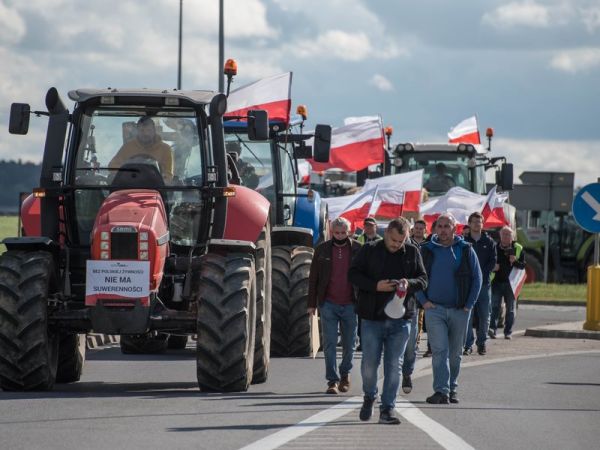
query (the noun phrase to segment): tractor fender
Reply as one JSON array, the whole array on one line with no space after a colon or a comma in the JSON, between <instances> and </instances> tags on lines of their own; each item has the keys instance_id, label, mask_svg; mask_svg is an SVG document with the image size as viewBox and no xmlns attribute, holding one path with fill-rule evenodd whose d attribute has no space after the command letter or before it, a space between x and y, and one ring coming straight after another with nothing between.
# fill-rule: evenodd
<instances>
[{"instance_id":1,"label":"tractor fender","mask_svg":"<svg viewBox=\"0 0 600 450\"><path fill-rule=\"evenodd\" d=\"M319 193L312 191L310 195L308 189L299 188L297 191L298 195L296 199L295 214L293 225L296 227L308 228L312 230L313 243L307 246L313 247L317 242L321 234L323 225L321 214L321 207L322 201Z\"/></svg>"},{"instance_id":2,"label":"tractor fender","mask_svg":"<svg viewBox=\"0 0 600 450\"><path fill-rule=\"evenodd\" d=\"M313 230L308 228L285 226L276 226L272 228L271 237L271 245L273 246L287 245L313 247Z\"/></svg>"},{"instance_id":3,"label":"tractor fender","mask_svg":"<svg viewBox=\"0 0 600 450\"><path fill-rule=\"evenodd\" d=\"M10 252L11 250L20 251L45 251L51 253L57 259L60 251L58 243L47 237L37 236L27 236L25 237L17 237L5 238L2 242Z\"/></svg>"},{"instance_id":4,"label":"tractor fender","mask_svg":"<svg viewBox=\"0 0 600 450\"><path fill-rule=\"evenodd\" d=\"M31 194L26 197L21 206L20 214L23 231L24 236L41 236L41 202L40 198L34 196Z\"/></svg>"},{"instance_id":5,"label":"tractor fender","mask_svg":"<svg viewBox=\"0 0 600 450\"><path fill-rule=\"evenodd\" d=\"M235 186L236 196L227 198L227 209L223 239L231 240L256 242L268 220L270 204L263 196L251 189L241 186Z\"/></svg>"}]
</instances>

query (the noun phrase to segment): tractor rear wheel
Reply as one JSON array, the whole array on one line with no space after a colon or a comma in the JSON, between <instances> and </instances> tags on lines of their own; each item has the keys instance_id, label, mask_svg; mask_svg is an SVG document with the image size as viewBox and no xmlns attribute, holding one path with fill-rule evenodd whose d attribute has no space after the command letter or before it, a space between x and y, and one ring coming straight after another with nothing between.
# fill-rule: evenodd
<instances>
[{"instance_id":1,"label":"tractor rear wheel","mask_svg":"<svg viewBox=\"0 0 600 450\"><path fill-rule=\"evenodd\" d=\"M186 348L188 340L188 336L186 335L169 335L167 346L168 349L177 350L182 350Z\"/></svg>"},{"instance_id":2,"label":"tractor rear wheel","mask_svg":"<svg viewBox=\"0 0 600 450\"><path fill-rule=\"evenodd\" d=\"M302 246L277 246L272 248L273 277L271 355L281 357L302 357L309 356L312 348L310 324L310 317L307 311L307 305L310 267L314 252L313 248Z\"/></svg>"},{"instance_id":3,"label":"tractor rear wheel","mask_svg":"<svg viewBox=\"0 0 600 450\"><path fill-rule=\"evenodd\" d=\"M251 384L253 372L256 318L256 277L254 260L251 255L238 253L223 255L209 253L203 256L199 274L193 277L192 294L197 303L197 378L200 389L204 391L231 392L246 391Z\"/></svg>"},{"instance_id":4,"label":"tractor rear wheel","mask_svg":"<svg viewBox=\"0 0 600 450\"><path fill-rule=\"evenodd\" d=\"M86 347L86 340L84 335L70 333L60 334L57 375L56 373L56 383L72 383L80 380L85 361Z\"/></svg>"},{"instance_id":5,"label":"tractor rear wheel","mask_svg":"<svg viewBox=\"0 0 600 450\"><path fill-rule=\"evenodd\" d=\"M50 390L55 384L57 367L59 335L48 328L48 297L56 293L57 283L53 258L50 253L41 251L27 252L9 251L0 256L0 387L5 391Z\"/></svg>"},{"instance_id":6,"label":"tractor rear wheel","mask_svg":"<svg viewBox=\"0 0 600 450\"><path fill-rule=\"evenodd\" d=\"M256 384L263 383L267 380L270 357L271 327L271 249L270 226L267 222L256 244L256 330L252 384Z\"/></svg>"},{"instance_id":7,"label":"tractor rear wheel","mask_svg":"<svg viewBox=\"0 0 600 450\"><path fill-rule=\"evenodd\" d=\"M155 354L164 352L167 348L169 335L164 333L152 334L151 332L139 335L120 335L120 346L122 354Z\"/></svg>"},{"instance_id":8,"label":"tractor rear wheel","mask_svg":"<svg viewBox=\"0 0 600 450\"><path fill-rule=\"evenodd\" d=\"M538 259L532 253L525 252L524 260L526 265L525 269L527 277L525 282L527 283L543 282L543 270L542 265Z\"/></svg>"}]
</instances>

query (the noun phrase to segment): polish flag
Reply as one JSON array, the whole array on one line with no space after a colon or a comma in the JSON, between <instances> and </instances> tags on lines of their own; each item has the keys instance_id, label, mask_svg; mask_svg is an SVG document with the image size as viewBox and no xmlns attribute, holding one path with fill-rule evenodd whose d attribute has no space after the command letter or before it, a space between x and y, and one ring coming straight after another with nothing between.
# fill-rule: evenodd
<instances>
[{"instance_id":1,"label":"polish flag","mask_svg":"<svg viewBox=\"0 0 600 450\"><path fill-rule=\"evenodd\" d=\"M449 143L462 143L481 144L476 115L464 120L457 125L448 133Z\"/></svg>"},{"instance_id":2,"label":"polish flag","mask_svg":"<svg viewBox=\"0 0 600 450\"><path fill-rule=\"evenodd\" d=\"M231 92L228 97L228 107L224 118L235 116L246 116L249 110L255 110L260 109L268 111L268 117L270 122L282 122L287 125L290 119L291 99L291 92L292 72L285 73L265 78L241 87Z\"/></svg>"},{"instance_id":3,"label":"polish flag","mask_svg":"<svg viewBox=\"0 0 600 450\"><path fill-rule=\"evenodd\" d=\"M525 269L520 269L513 267L509 275L509 279L510 285L514 295L515 299L518 299L524 283L525 283L527 277Z\"/></svg>"},{"instance_id":4,"label":"polish flag","mask_svg":"<svg viewBox=\"0 0 600 450\"><path fill-rule=\"evenodd\" d=\"M298 182L301 184L309 184L310 182L310 178L311 166L309 162L305 160L301 160L303 161L298 161Z\"/></svg>"},{"instance_id":5,"label":"polish flag","mask_svg":"<svg viewBox=\"0 0 600 450\"><path fill-rule=\"evenodd\" d=\"M495 185L487 195L485 204L481 212L484 217L484 226L487 228L491 228L500 227L505 225L509 225L509 223L504 212L504 204L508 198L508 193L497 193L497 188Z\"/></svg>"},{"instance_id":6,"label":"polish flag","mask_svg":"<svg viewBox=\"0 0 600 450\"><path fill-rule=\"evenodd\" d=\"M369 180L358 194L347 196L322 199L328 204L329 218L343 217L349 220L352 226L352 231L357 227L361 227L365 218L371 216L380 219L393 219L401 216L403 212L418 212L422 186L423 170Z\"/></svg>"},{"instance_id":7,"label":"polish flag","mask_svg":"<svg viewBox=\"0 0 600 450\"><path fill-rule=\"evenodd\" d=\"M469 215L477 211L481 212L484 217L484 228L487 229L508 224L503 211L503 205L507 198L507 194L497 194L495 186L487 195L481 195L473 193L461 187L453 187L443 196L434 198L422 204L420 210L430 232L433 223L441 213L451 213L455 218L457 222L457 233L461 232L463 227L467 224Z\"/></svg>"},{"instance_id":8,"label":"polish flag","mask_svg":"<svg viewBox=\"0 0 600 450\"><path fill-rule=\"evenodd\" d=\"M330 158L328 163L318 163L311 160L310 163L314 171L323 171L332 168L338 168L347 171L356 171L361 170L373 164L378 164L384 162L384 138L381 118L377 116L367 118L361 121L354 121L341 127L335 128L332 131Z\"/></svg>"}]
</instances>

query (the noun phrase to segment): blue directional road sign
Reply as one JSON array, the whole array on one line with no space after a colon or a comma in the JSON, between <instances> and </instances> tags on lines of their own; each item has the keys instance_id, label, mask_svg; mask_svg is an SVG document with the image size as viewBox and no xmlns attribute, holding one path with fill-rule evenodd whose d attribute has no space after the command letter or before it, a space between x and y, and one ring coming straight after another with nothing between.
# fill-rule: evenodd
<instances>
[{"instance_id":1,"label":"blue directional road sign","mask_svg":"<svg viewBox=\"0 0 600 450\"><path fill-rule=\"evenodd\" d=\"M593 183L585 186L578 192L573 201L572 209L574 217L580 227L592 233L600 233L600 183Z\"/></svg>"}]
</instances>

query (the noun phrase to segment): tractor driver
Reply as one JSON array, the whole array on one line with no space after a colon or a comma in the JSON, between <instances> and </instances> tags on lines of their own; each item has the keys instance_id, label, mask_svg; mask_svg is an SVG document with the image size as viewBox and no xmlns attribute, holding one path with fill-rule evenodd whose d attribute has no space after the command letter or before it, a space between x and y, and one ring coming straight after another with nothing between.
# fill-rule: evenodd
<instances>
[{"instance_id":1,"label":"tractor driver","mask_svg":"<svg viewBox=\"0 0 600 450\"><path fill-rule=\"evenodd\" d=\"M109 163L109 168L118 168L133 158L147 156L157 161L159 166L160 171L166 183L169 184L173 177L173 169L174 163L173 156L173 152L170 146L162 141L161 137L157 134L155 124L151 117L147 116L142 116L138 121L136 127L136 134L135 138L125 143Z\"/></svg>"},{"instance_id":2,"label":"tractor driver","mask_svg":"<svg viewBox=\"0 0 600 450\"><path fill-rule=\"evenodd\" d=\"M447 173L445 163L440 162L435 165L435 173L431 175L424 185L424 186L428 191L441 192L445 192L456 185L455 181L451 175Z\"/></svg>"},{"instance_id":3,"label":"tractor driver","mask_svg":"<svg viewBox=\"0 0 600 450\"><path fill-rule=\"evenodd\" d=\"M258 187L259 183L259 178L255 171L254 166L243 160L240 156L242 150L240 142L234 141L228 141L226 144L226 152L231 155L237 167L243 185L249 188L254 189Z\"/></svg>"}]
</instances>

